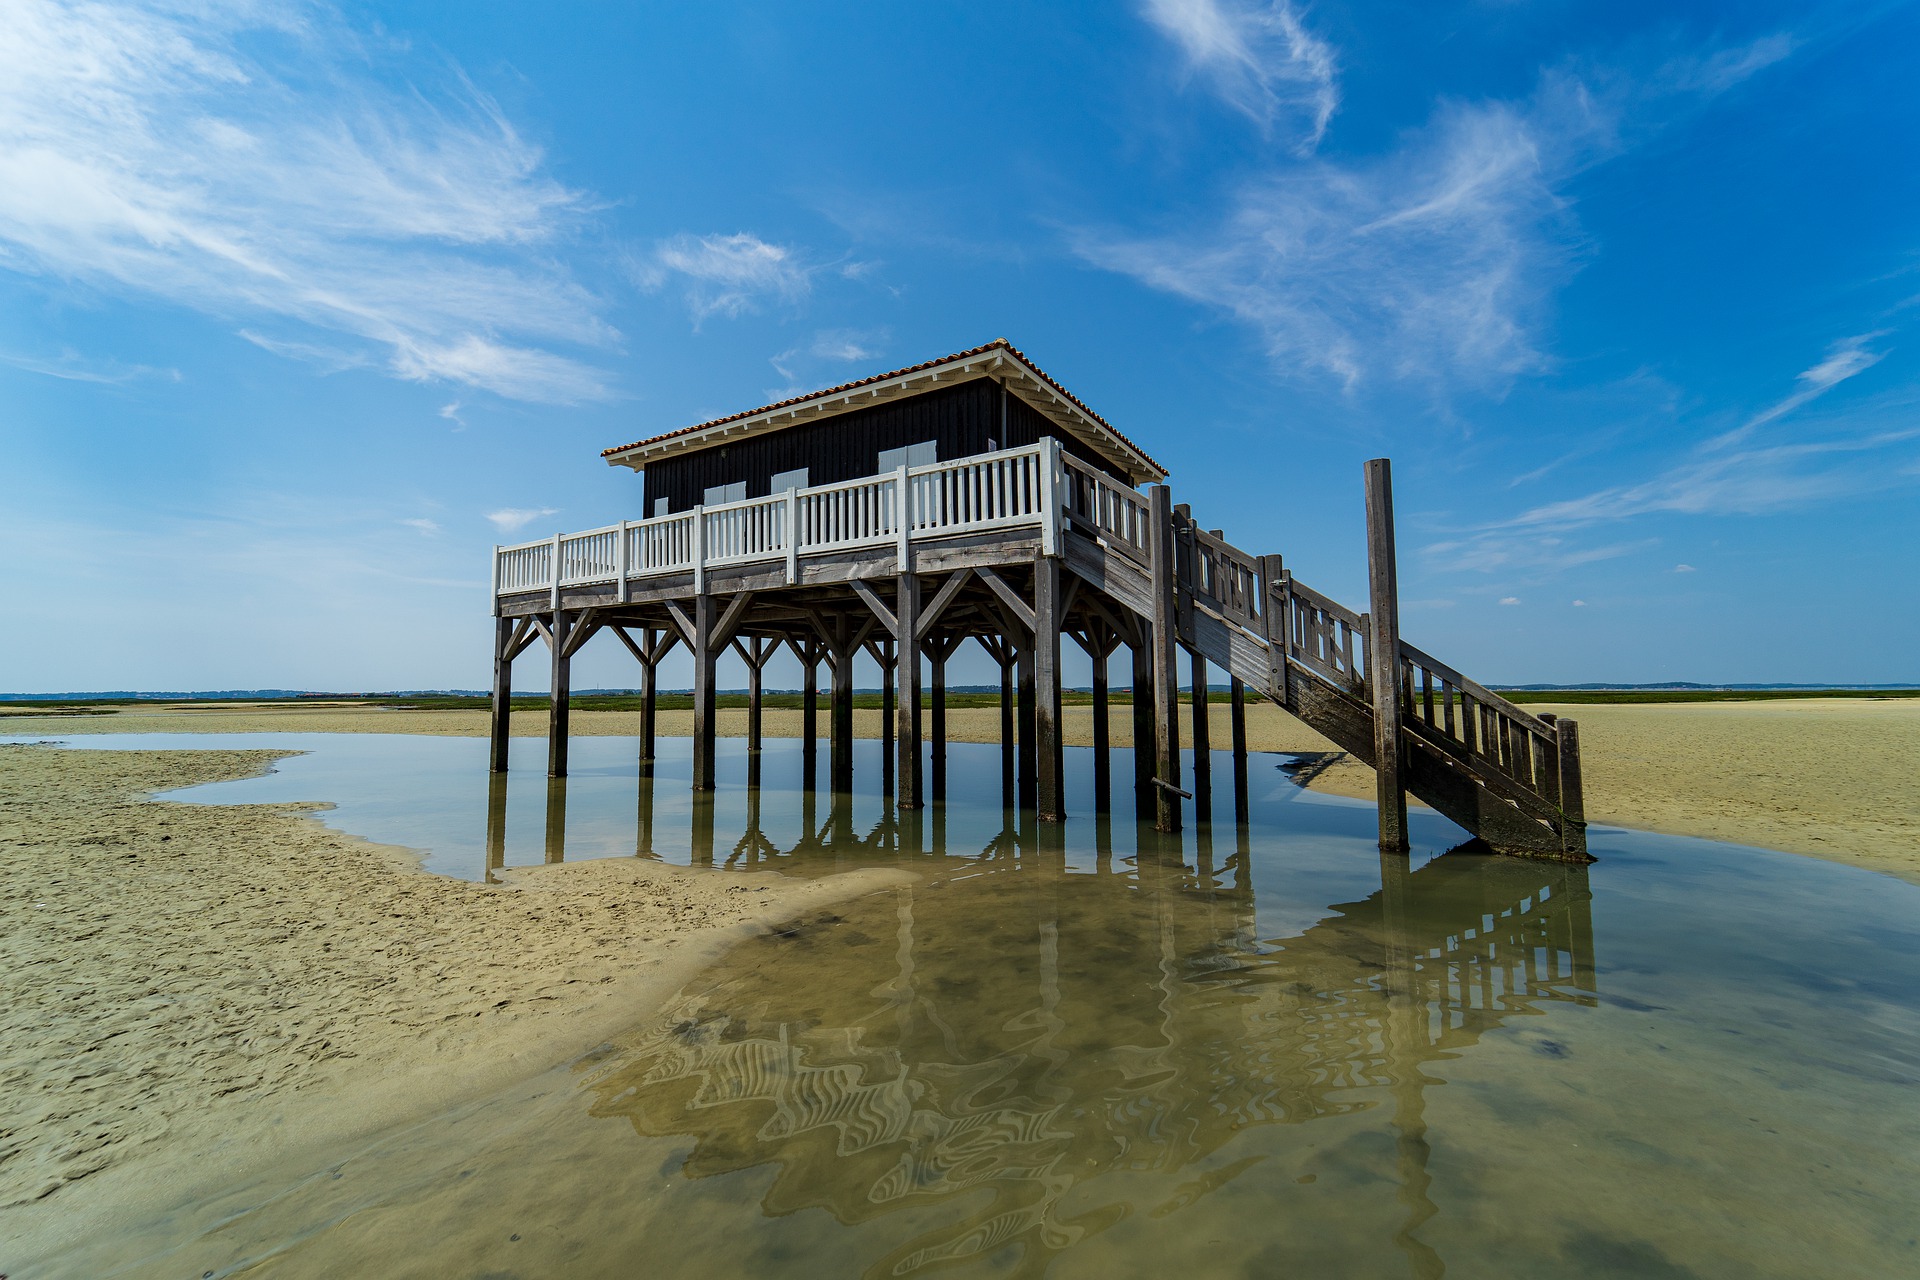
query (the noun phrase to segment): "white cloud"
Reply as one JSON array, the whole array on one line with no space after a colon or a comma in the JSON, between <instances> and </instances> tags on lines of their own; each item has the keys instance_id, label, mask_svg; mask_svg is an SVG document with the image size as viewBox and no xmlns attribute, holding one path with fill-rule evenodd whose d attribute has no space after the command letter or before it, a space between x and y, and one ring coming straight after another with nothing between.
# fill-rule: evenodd
<instances>
[{"instance_id":1,"label":"white cloud","mask_svg":"<svg viewBox=\"0 0 1920 1280\"><path fill-rule=\"evenodd\" d=\"M1572 607L1581 608L1586 607L1587 602L1582 599L1576 599L1572 601Z\"/></svg>"},{"instance_id":2,"label":"white cloud","mask_svg":"<svg viewBox=\"0 0 1920 1280\"><path fill-rule=\"evenodd\" d=\"M1740 427L1709 442L1707 448L1725 448L1744 440L1759 428L1803 406L1832 388L1879 363L1886 353L1867 350L1866 344L1884 335L1884 330L1843 339L1831 345L1825 358L1796 376L1796 390L1746 421Z\"/></svg>"},{"instance_id":3,"label":"white cloud","mask_svg":"<svg viewBox=\"0 0 1920 1280\"><path fill-rule=\"evenodd\" d=\"M582 362L543 350L544 343L604 345L614 338L595 299L552 261L550 247L585 212L586 199L544 174L542 152L518 134L494 104L456 73L442 93L382 83L377 52L327 10L298 3L151 5L15 0L0 15L0 258L13 270L161 299L225 318L268 319L342 337L361 347L341 353L305 339L244 335L265 348L300 357L312 350L339 367L384 361L402 377L463 382L511 396L564 402L605 397L605 376Z\"/></svg>"},{"instance_id":4,"label":"white cloud","mask_svg":"<svg viewBox=\"0 0 1920 1280\"><path fill-rule=\"evenodd\" d=\"M63 380L113 385L151 377L179 382L182 376L178 370L140 365L129 365L109 360L90 360L68 349L56 357L39 357L23 354L0 352L0 363L34 373Z\"/></svg>"},{"instance_id":5,"label":"white cloud","mask_svg":"<svg viewBox=\"0 0 1920 1280\"><path fill-rule=\"evenodd\" d=\"M1304 117L1300 150L1309 151L1319 144L1339 103L1336 59L1331 46L1307 31L1295 6L1283 0L1257 5L1236 0L1144 0L1144 16L1180 47L1190 72L1204 77L1219 98L1269 131L1283 113Z\"/></svg>"},{"instance_id":6,"label":"white cloud","mask_svg":"<svg viewBox=\"0 0 1920 1280\"><path fill-rule=\"evenodd\" d=\"M1521 604L1520 598L1510 596L1503 597L1497 602L1502 606L1517 606Z\"/></svg>"},{"instance_id":7,"label":"white cloud","mask_svg":"<svg viewBox=\"0 0 1920 1280\"><path fill-rule=\"evenodd\" d=\"M403 525L416 529L424 536L435 536L441 532L441 526L435 521L425 518L409 518L399 521Z\"/></svg>"},{"instance_id":8,"label":"white cloud","mask_svg":"<svg viewBox=\"0 0 1920 1280\"><path fill-rule=\"evenodd\" d=\"M535 520L559 514L558 509L548 508L504 508L486 514L486 519L493 523L502 534L510 534L518 531Z\"/></svg>"},{"instance_id":9,"label":"white cloud","mask_svg":"<svg viewBox=\"0 0 1920 1280\"><path fill-rule=\"evenodd\" d=\"M733 317L756 308L765 298L794 301L810 291L812 270L794 249L764 241L746 232L729 235L679 235L658 244L650 258L632 265L633 277L642 287L653 289L675 280L684 283L686 299L698 322L716 314Z\"/></svg>"},{"instance_id":10,"label":"white cloud","mask_svg":"<svg viewBox=\"0 0 1920 1280\"><path fill-rule=\"evenodd\" d=\"M1689 564L1682 563L1676 565L1673 570L1674 573L1679 574L1691 573L1696 572L1695 567Z\"/></svg>"},{"instance_id":11,"label":"white cloud","mask_svg":"<svg viewBox=\"0 0 1920 1280\"><path fill-rule=\"evenodd\" d=\"M1533 95L1520 100L1440 101L1426 122L1377 155L1352 159L1309 158L1277 163L1211 207L1179 212L1174 228L1161 234L1081 230L1072 245L1087 261L1206 307L1221 309L1259 334L1277 366L1288 372L1331 376L1349 387L1379 375L1495 386L1548 364L1540 339L1554 290L1572 274L1584 245L1565 192L1576 175L1626 148L1636 121L1672 118L1674 94L1699 98L1724 89L1768 62L1747 45L1722 66L1710 58L1673 63L1639 83L1562 69L1544 72ZM1205 34L1211 5L1174 6L1194 18L1195 41Z\"/></svg>"}]
</instances>

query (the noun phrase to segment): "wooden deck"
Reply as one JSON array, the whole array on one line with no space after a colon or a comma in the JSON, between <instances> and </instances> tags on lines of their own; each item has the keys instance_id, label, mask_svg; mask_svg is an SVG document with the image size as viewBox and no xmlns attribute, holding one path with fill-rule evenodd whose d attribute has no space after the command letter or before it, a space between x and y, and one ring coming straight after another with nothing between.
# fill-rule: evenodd
<instances>
[{"instance_id":1,"label":"wooden deck","mask_svg":"<svg viewBox=\"0 0 1920 1280\"><path fill-rule=\"evenodd\" d=\"M1002 669L1003 729L1012 785L1043 821L1061 818L1060 641L1069 637L1095 658L1095 747L1106 746L1106 658L1125 645L1132 659L1136 805L1166 831L1178 829L1182 795L1211 793L1204 712L1193 721L1195 774L1183 779L1178 661L1186 653L1195 689L1207 688L1211 668L1226 671L1234 691L1235 756L1244 777L1243 698L1267 697L1373 768L1380 779L1382 848L1405 849L1405 794L1410 793L1502 852L1587 861L1576 724L1523 711L1398 636L1390 476L1384 459L1367 464L1371 607L1359 613L1295 580L1279 555L1250 555L1205 528L1159 484L1142 493L1071 457L1051 438L1037 445L495 549L494 769L504 770L511 661L538 639L548 644L553 693L548 771L565 776L569 658L593 635L611 630L642 664L644 758L651 759L657 664L678 645L694 655L694 786L712 788L715 664L729 650L746 662L753 709L766 660L784 646L804 668L806 740L815 739L820 666L830 671L829 734L835 789L851 783L853 657L865 651L881 665L894 740L888 783L902 808L944 797L944 662L965 641L977 641ZM1099 777L1095 805L1105 807L1110 780ZM1244 783L1234 797L1244 818Z\"/></svg>"}]
</instances>

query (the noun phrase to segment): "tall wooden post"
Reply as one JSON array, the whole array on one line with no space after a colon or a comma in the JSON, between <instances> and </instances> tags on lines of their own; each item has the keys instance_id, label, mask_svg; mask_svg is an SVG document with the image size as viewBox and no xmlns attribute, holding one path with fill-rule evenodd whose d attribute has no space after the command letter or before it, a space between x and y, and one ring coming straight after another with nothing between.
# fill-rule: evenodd
<instances>
[{"instance_id":1,"label":"tall wooden post","mask_svg":"<svg viewBox=\"0 0 1920 1280\"><path fill-rule=\"evenodd\" d=\"M931 685L929 715L931 770L931 796L937 803L946 800L947 763L946 698L946 659L951 647L945 638L938 638L928 647Z\"/></svg>"},{"instance_id":2,"label":"tall wooden post","mask_svg":"<svg viewBox=\"0 0 1920 1280\"><path fill-rule=\"evenodd\" d=\"M1060 672L1061 608L1061 572L1059 559L1042 557L1035 563L1034 704L1036 783L1036 817L1042 821L1056 822L1065 819L1063 775L1064 752L1060 726L1061 688Z\"/></svg>"},{"instance_id":3,"label":"tall wooden post","mask_svg":"<svg viewBox=\"0 0 1920 1280\"><path fill-rule=\"evenodd\" d=\"M1246 724L1245 685L1237 675L1231 679L1231 728L1235 822L1245 825L1250 819L1249 766Z\"/></svg>"},{"instance_id":4,"label":"tall wooden post","mask_svg":"<svg viewBox=\"0 0 1920 1280\"><path fill-rule=\"evenodd\" d=\"M1108 661L1111 651L1103 638L1094 648L1106 652L1090 652L1092 663L1092 726L1095 803L1095 812L1102 815L1111 811L1111 759Z\"/></svg>"},{"instance_id":5,"label":"tall wooden post","mask_svg":"<svg viewBox=\"0 0 1920 1280\"><path fill-rule=\"evenodd\" d=\"M1158 789L1153 781L1156 775L1155 692L1150 635L1143 626L1141 633L1129 647L1131 667L1131 705L1136 819L1144 822L1156 815Z\"/></svg>"},{"instance_id":6,"label":"tall wooden post","mask_svg":"<svg viewBox=\"0 0 1920 1280\"><path fill-rule=\"evenodd\" d=\"M652 776L656 755L657 706L657 676L659 648L654 628L649 627L643 630L645 660L642 664L642 681L639 762L643 775Z\"/></svg>"},{"instance_id":7,"label":"tall wooden post","mask_svg":"<svg viewBox=\"0 0 1920 1280\"><path fill-rule=\"evenodd\" d=\"M896 762L894 751L896 736L895 712L896 648L894 642L882 641L877 647L876 661L881 673L881 698L880 731L883 781L881 794L888 795L894 793L896 782Z\"/></svg>"},{"instance_id":8,"label":"tall wooden post","mask_svg":"<svg viewBox=\"0 0 1920 1280\"><path fill-rule=\"evenodd\" d=\"M1016 667L1018 735L1017 760L1017 786L1019 807L1023 810L1035 809L1037 801L1038 768L1035 697L1035 637L1022 635L1013 640L1016 646Z\"/></svg>"},{"instance_id":9,"label":"tall wooden post","mask_svg":"<svg viewBox=\"0 0 1920 1280\"><path fill-rule=\"evenodd\" d=\"M763 668L765 659L759 637L749 637L745 649L748 668L748 750L751 756L762 752L763 734Z\"/></svg>"},{"instance_id":10,"label":"tall wooden post","mask_svg":"<svg viewBox=\"0 0 1920 1280\"><path fill-rule=\"evenodd\" d=\"M921 735L921 681L920 646L918 634L921 592L918 577L911 573L902 573L897 583L895 613L897 626L896 657L899 703L894 735L897 752L896 804L899 809L916 809L923 803Z\"/></svg>"},{"instance_id":11,"label":"tall wooden post","mask_svg":"<svg viewBox=\"0 0 1920 1280\"><path fill-rule=\"evenodd\" d=\"M1148 531L1153 602L1151 657L1154 687L1155 793L1155 830L1168 833L1180 831L1181 819L1178 790L1181 773L1176 666L1178 615L1174 533L1169 489L1164 485L1153 485L1149 492L1150 515Z\"/></svg>"},{"instance_id":12,"label":"tall wooden post","mask_svg":"<svg viewBox=\"0 0 1920 1280\"><path fill-rule=\"evenodd\" d=\"M1381 457L1365 463L1365 479L1370 601L1368 661L1375 729L1375 762L1379 816L1379 846L1384 853L1408 851L1406 802L1402 774L1400 672L1396 558L1390 461Z\"/></svg>"},{"instance_id":13,"label":"tall wooden post","mask_svg":"<svg viewBox=\"0 0 1920 1280\"><path fill-rule=\"evenodd\" d=\"M1584 857L1587 853L1586 823L1584 816L1584 798L1577 722L1562 718L1555 721L1558 750L1560 804L1563 816L1562 849L1566 855Z\"/></svg>"},{"instance_id":14,"label":"tall wooden post","mask_svg":"<svg viewBox=\"0 0 1920 1280\"><path fill-rule=\"evenodd\" d=\"M711 594L703 592L694 598L693 677L693 766L692 789L696 791L712 791L715 786L716 691L715 682L717 656L714 651L715 601Z\"/></svg>"},{"instance_id":15,"label":"tall wooden post","mask_svg":"<svg viewBox=\"0 0 1920 1280\"><path fill-rule=\"evenodd\" d=\"M555 610L551 616L551 646L549 748L549 777L565 777L567 773L568 726L570 695L570 658L566 647L570 629L570 617L565 610Z\"/></svg>"},{"instance_id":16,"label":"tall wooden post","mask_svg":"<svg viewBox=\"0 0 1920 1280\"><path fill-rule=\"evenodd\" d=\"M1007 807L1014 807L1017 803L1016 777L1018 758L1015 728L1017 715L1015 669L1017 661L1014 650L1018 642L1015 636L1010 634L1005 637L1000 659L1001 677L1000 721L1002 753L1002 778L1003 800Z\"/></svg>"},{"instance_id":17,"label":"tall wooden post","mask_svg":"<svg viewBox=\"0 0 1920 1280\"><path fill-rule=\"evenodd\" d=\"M830 785L836 793L851 791L853 772L853 695L855 648L850 642L835 646L831 654L830 729L831 738Z\"/></svg>"},{"instance_id":18,"label":"tall wooden post","mask_svg":"<svg viewBox=\"0 0 1920 1280\"><path fill-rule=\"evenodd\" d=\"M1210 713L1208 666L1205 657L1196 650L1191 653L1193 745L1193 788L1196 820L1204 823L1212 820Z\"/></svg>"},{"instance_id":19,"label":"tall wooden post","mask_svg":"<svg viewBox=\"0 0 1920 1280\"><path fill-rule=\"evenodd\" d=\"M508 771L510 734L512 647L515 629L514 619L497 617L494 662L494 676L491 704L491 773L504 773Z\"/></svg>"},{"instance_id":20,"label":"tall wooden post","mask_svg":"<svg viewBox=\"0 0 1920 1280\"><path fill-rule=\"evenodd\" d=\"M816 641L809 640L805 645L803 667L802 711L803 785L810 796L817 781L819 650Z\"/></svg>"}]
</instances>

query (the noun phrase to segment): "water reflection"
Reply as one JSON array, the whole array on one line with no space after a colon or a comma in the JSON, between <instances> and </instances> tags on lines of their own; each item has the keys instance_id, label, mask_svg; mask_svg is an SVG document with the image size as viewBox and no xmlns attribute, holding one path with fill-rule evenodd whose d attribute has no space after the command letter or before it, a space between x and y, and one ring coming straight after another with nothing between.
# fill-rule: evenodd
<instances>
[{"instance_id":1,"label":"water reflection","mask_svg":"<svg viewBox=\"0 0 1920 1280\"><path fill-rule=\"evenodd\" d=\"M1418 1233L1430 1216L1424 1066L1463 1053L1489 1031L1548 1002L1594 1003L1594 962L1587 868L1451 852L1412 870L1405 858L1381 857L1379 888L1292 937L1261 936L1245 826L1236 829L1234 852L1217 868L1209 832L1188 849L1139 831L1133 856L1114 858L1109 821L1092 874L1068 874L1060 829L1004 812L999 830L974 851L920 843L941 812L853 829L851 797L832 796L785 848L761 828L753 801L728 865L767 866L864 853L967 862L969 874L804 920L780 934L742 945L593 1086L596 1115L626 1120L641 1134L693 1139L682 1173L695 1180L761 1167L774 1171L761 1211L775 1217L818 1206L848 1227L900 1216L883 1255L845 1258L849 1272L899 1276L967 1260L1030 1275L1134 1213L1163 1218L1244 1178L1261 1179L1260 1131L1385 1108L1394 1139L1395 1222L1383 1223L1416 1276L1440 1276L1444 1266ZM712 805L695 804L695 858L712 845ZM1247 1154L1213 1168L1230 1142Z\"/></svg>"}]
</instances>

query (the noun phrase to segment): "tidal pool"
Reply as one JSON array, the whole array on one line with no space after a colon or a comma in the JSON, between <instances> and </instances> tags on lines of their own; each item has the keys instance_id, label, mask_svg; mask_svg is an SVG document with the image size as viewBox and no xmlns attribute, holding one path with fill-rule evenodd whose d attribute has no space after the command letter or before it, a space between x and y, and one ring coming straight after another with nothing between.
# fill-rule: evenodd
<instances>
[{"instance_id":1,"label":"tidal pool","mask_svg":"<svg viewBox=\"0 0 1920 1280\"><path fill-rule=\"evenodd\" d=\"M1300 791L1269 757L1255 759L1250 822L1231 823L1230 760L1215 760L1216 818L1170 838L1136 826L1124 791L1109 817L1092 813L1090 752L1069 751L1070 820L1047 825L1002 807L997 748L951 747L950 803L903 816L880 795L879 743L862 744L851 797L807 788L799 744L772 741L750 774L743 743L722 743L721 790L693 797L682 742L644 779L629 739L577 739L573 779L549 786L536 741L516 742L511 780L490 786L478 740L345 736L74 739L73 746L296 746L310 750L265 778L191 789L172 798L204 803L331 800L324 820L371 839L421 848L430 869L479 879L498 866L622 855L814 875L854 866L906 866L922 878L736 946L664 1010L565 1070L382 1136L321 1169L250 1183L178 1217L120 1258L158 1273L735 1276L1872 1276L1920 1275L1920 889L1871 873L1767 851L1595 828L1591 868L1474 854L1444 819L1415 810L1413 858L1378 855L1372 806Z\"/></svg>"}]
</instances>

